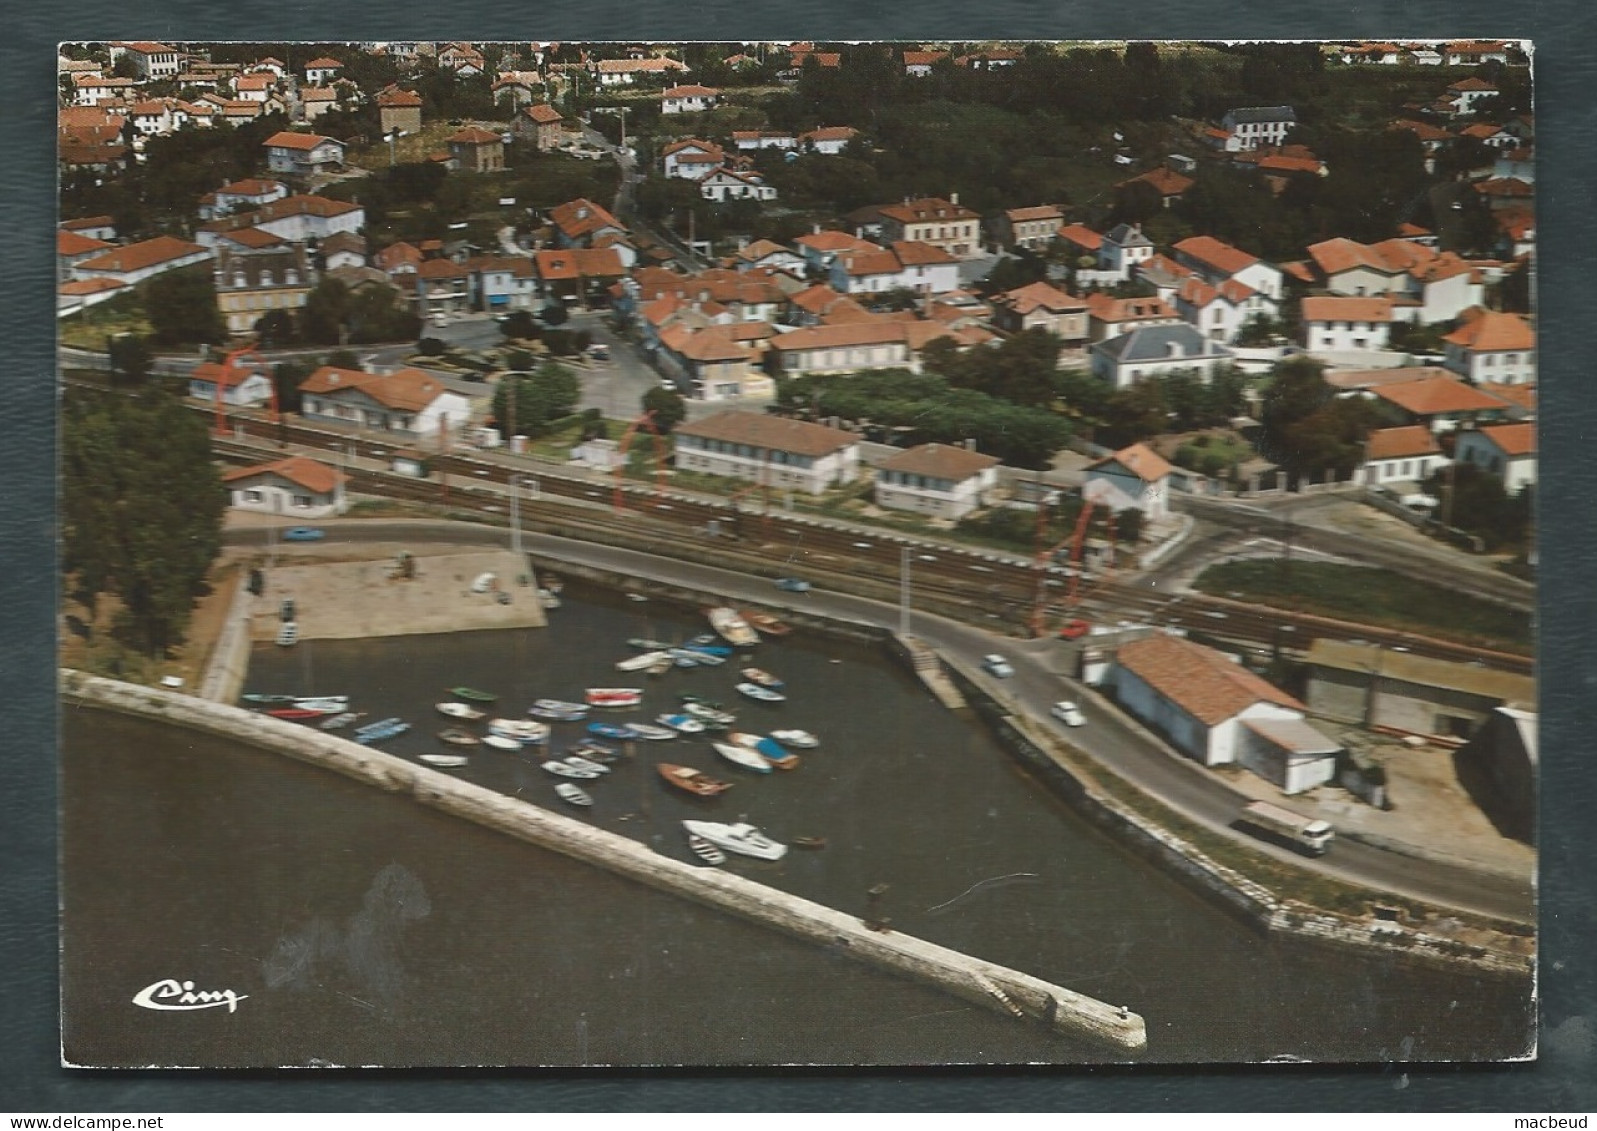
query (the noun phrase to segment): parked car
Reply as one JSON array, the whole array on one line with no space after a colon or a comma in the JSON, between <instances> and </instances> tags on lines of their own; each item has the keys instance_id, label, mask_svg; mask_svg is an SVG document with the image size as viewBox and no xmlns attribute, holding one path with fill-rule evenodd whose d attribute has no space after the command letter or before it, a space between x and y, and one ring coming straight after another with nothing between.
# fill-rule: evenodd
<instances>
[{"instance_id":1,"label":"parked car","mask_svg":"<svg viewBox=\"0 0 1597 1131\"><path fill-rule=\"evenodd\" d=\"M1091 627L1088 621L1080 619L1072 619L1061 628L1058 634L1063 639L1076 639L1087 634Z\"/></svg>"},{"instance_id":2,"label":"parked car","mask_svg":"<svg viewBox=\"0 0 1597 1131\"><path fill-rule=\"evenodd\" d=\"M596 343L589 346L587 352L589 357L594 360L608 360L611 356L607 345L600 343Z\"/></svg>"},{"instance_id":3,"label":"parked car","mask_svg":"<svg viewBox=\"0 0 1597 1131\"><path fill-rule=\"evenodd\" d=\"M982 669L997 678L1009 678L1015 673L1012 665L1000 654L987 654L982 661Z\"/></svg>"},{"instance_id":4,"label":"parked car","mask_svg":"<svg viewBox=\"0 0 1597 1131\"><path fill-rule=\"evenodd\" d=\"M1077 727L1086 725L1086 720L1076 703L1069 701L1060 701L1053 704L1051 711L1052 716L1070 727Z\"/></svg>"},{"instance_id":5,"label":"parked car","mask_svg":"<svg viewBox=\"0 0 1597 1131\"><path fill-rule=\"evenodd\" d=\"M801 593L809 592L812 587L808 581L794 577L785 577L775 580L776 587L788 592Z\"/></svg>"},{"instance_id":6,"label":"parked car","mask_svg":"<svg viewBox=\"0 0 1597 1131\"><path fill-rule=\"evenodd\" d=\"M305 542L322 540L325 536L325 532L319 528L304 526L297 526L284 529L282 536L285 541L294 541Z\"/></svg>"}]
</instances>

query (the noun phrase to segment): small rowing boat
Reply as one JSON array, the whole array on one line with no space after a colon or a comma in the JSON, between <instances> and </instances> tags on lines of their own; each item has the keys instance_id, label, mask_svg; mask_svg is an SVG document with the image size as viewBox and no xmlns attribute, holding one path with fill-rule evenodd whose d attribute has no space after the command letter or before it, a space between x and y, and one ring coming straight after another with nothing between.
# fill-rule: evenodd
<instances>
[{"instance_id":1,"label":"small rowing boat","mask_svg":"<svg viewBox=\"0 0 1597 1131\"><path fill-rule=\"evenodd\" d=\"M585 693L585 702L591 706L618 708L637 706L641 701L644 692L639 688L586 688Z\"/></svg>"},{"instance_id":2,"label":"small rowing boat","mask_svg":"<svg viewBox=\"0 0 1597 1131\"><path fill-rule=\"evenodd\" d=\"M689 734L701 733L706 729L705 723L689 714L664 714L657 716L656 721L660 724L680 733Z\"/></svg>"},{"instance_id":3,"label":"small rowing boat","mask_svg":"<svg viewBox=\"0 0 1597 1131\"><path fill-rule=\"evenodd\" d=\"M322 718L334 713L328 710L312 708L290 707L268 708L265 713L271 717L291 721L305 721Z\"/></svg>"},{"instance_id":4,"label":"small rowing boat","mask_svg":"<svg viewBox=\"0 0 1597 1131\"><path fill-rule=\"evenodd\" d=\"M629 726L625 725L597 722L588 724L587 729L589 733L602 737L624 741L628 741L636 738L638 734Z\"/></svg>"},{"instance_id":5,"label":"small rowing boat","mask_svg":"<svg viewBox=\"0 0 1597 1131\"><path fill-rule=\"evenodd\" d=\"M759 643L759 636L755 631L732 607L720 606L705 610L711 625L720 636L734 647L751 647Z\"/></svg>"},{"instance_id":6,"label":"small rowing boat","mask_svg":"<svg viewBox=\"0 0 1597 1131\"><path fill-rule=\"evenodd\" d=\"M756 667L748 667L740 670L740 675L747 681L766 688L775 689L780 689L786 685L783 680L769 672Z\"/></svg>"},{"instance_id":7,"label":"small rowing boat","mask_svg":"<svg viewBox=\"0 0 1597 1131\"><path fill-rule=\"evenodd\" d=\"M756 610L739 610L744 620L763 635L778 636L785 636L792 631L791 627L772 614Z\"/></svg>"},{"instance_id":8,"label":"small rowing boat","mask_svg":"<svg viewBox=\"0 0 1597 1131\"><path fill-rule=\"evenodd\" d=\"M611 773L609 766L597 761L589 759L580 755L568 753L563 760L568 765L579 769L592 771L599 775Z\"/></svg>"},{"instance_id":9,"label":"small rowing boat","mask_svg":"<svg viewBox=\"0 0 1597 1131\"><path fill-rule=\"evenodd\" d=\"M730 725L736 721L736 716L701 702L692 701L684 703L684 712L700 720L708 726L726 727Z\"/></svg>"},{"instance_id":10,"label":"small rowing boat","mask_svg":"<svg viewBox=\"0 0 1597 1131\"><path fill-rule=\"evenodd\" d=\"M735 685L735 690L750 698L766 702L777 702L784 701L787 697L782 693L773 689L760 686L753 683L745 682Z\"/></svg>"},{"instance_id":11,"label":"small rowing boat","mask_svg":"<svg viewBox=\"0 0 1597 1131\"><path fill-rule=\"evenodd\" d=\"M351 712L347 711L327 718L318 724L321 730L336 730L341 729L363 716L363 712Z\"/></svg>"},{"instance_id":12,"label":"small rowing boat","mask_svg":"<svg viewBox=\"0 0 1597 1131\"><path fill-rule=\"evenodd\" d=\"M618 662L614 665L617 670L628 672L651 669L662 661L670 664L671 658L669 651L661 650L641 653Z\"/></svg>"},{"instance_id":13,"label":"small rowing boat","mask_svg":"<svg viewBox=\"0 0 1597 1131\"><path fill-rule=\"evenodd\" d=\"M554 788L557 795L563 800L570 804L582 807L589 807L593 805L593 798L582 788L570 782L561 782L556 784Z\"/></svg>"},{"instance_id":14,"label":"small rowing boat","mask_svg":"<svg viewBox=\"0 0 1597 1131\"><path fill-rule=\"evenodd\" d=\"M490 733L514 739L524 744L533 744L545 742L550 734L550 726L539 721L496 718L487 723Z\"/></svg>"},{"instance_id":15,"label":"small rowing boat","mask_svg":"<svg viewBox=\"0 0 1597 1131\"><path fill-rule=\"evenodd\" d=\"M486 711L458 702L440 702L435 705L437 711L447 717L469 721L477 721L486 717Z\"/></svg>"},{"instance_id":16,"label":"small rowing boat","mask_svg":"<svg viewBox=\"0 0 1597 1131\"><path fill-rule=\"evenodd\" d=\"M826 839L822 837L804 836L792 837L791 843L796 847L800 847L808 849L820 849L826 846Z\"/></svg>"},{"instance_id":17,"label":"small rowing boat","mask_svg":"<svg viewBox=\"0 0 1597 1131\"><path fill-rule=\"evenodd\" d=\"M460 728L451 727L438 732L437 737L447 744L456 746L467 747L479 745L481 741L479 737Z\"/></svg>"},{"instance_id":18,"label":"small rowing boat","mask_svg":"<svg viewBox=\"0 0 1597 1131\"><path fill-rule=\"evenodd\" d=\"M592 780L601 776L599 771L583 769L571 765L567 762L558 760L550 760L542 763L541 768L554 775L568 778Z\"/></svg>"},{"instance_id":19,"label":"small rowing boat","mask_svg":"<svg viewBox=\"0 0 1597 1131\"><path fill-rule=\"evenodd\" d=\"M420 760L429 765L441 768L456 768L466 765L469 760L466 756L457 754L426 753L418 756Z\"/></svg>"},{"instance_id":20,"label":"small rowing boat","mask_svg":"<svg viewBox=\"0 0 1597 1131\"><path fill-rule=\"evenodd\" d=\"M644 723L630 723L628 728L638 737L655 741L662 741L676 738L678 732L668 727Z\"/></svg>"},{"instance_id":21,"label":"small rowing boat","mask_svg":"<svg viewBox=\"0 0 1597 1131\"><path fill-rule=\"evenodd\" d=\"M490 703L495 702L498 698L497 694L465 686L450 688L450 693L457 698L474 702Z\"/></svg>"},{"instance_id":22,"label":"small rowing boat","mask_svg":"<svg viewBox=\"0 0 1597 1131\"><path fill-rule=\"evenodd\" d=\"M755 734L732 732L728 737L731 742L746 749L752 750L766 759L776 768L786 770L795 768L799 763L799 757L786 750L772 738Z\"/></svg>"},{"instance_id":23,"label":"small rowing boat","mask_svg":"<svg viewBox=\"0 0 1597 1131\"><path fill-rule=\"evenodd\" d=\"M492 748L508 752L516 752L523 749L523 743L507 736L495 734L489 734L482 737L482 743Z\"/></svg>"},{"instance_id":24,"label":"small rowing boat","mask_svg":"<svg viewBox=\"0 0 1597 1131\"><path fill-rule=\"evenodd\" d=\"M679 666L718 666L726 662L726 657L704 650L692 648L675 648L669 650L674 662Z\"/></svg>"},{"instance_id":25,"label":"small rowing boat","mask_svg":"<svg viewBox=\"0 0 1597 1131\"><path fill-rule=\"evenodd\" d=\"M629 646L641 652L666 651L674 646L668 642L646 638L629 638L626 642Z\"/></svg>"},{"instance_id":26,"label":"small rowing boat","mask_svg":"<svg viewBox=\"0 0 1597 1131\"><path fill-rule=\"evenodd\" d=\"M295 702L296 696L282 694L248 693L240 696L243 702L261 706L285 706Z\"/></svg>"},{"instance_id":27,"label":"small rowing boat","mask_svg":"<svg viewBox=\"0 0 1597 1131\"><path fill-rule=\"evenodd\" d=\"M715 796L732 787L732 783L716 779L692 767L666 763L659 763L656 768L667 783L696 796L707 797Z\"/></svg>"},{"instance_id":28,"label":"small rowing boat","mask_svg":"<svg viewBox=\"0 0 1597 1131\"><path fill-rule=\"evenodd\" d=\"M693 833L687 837L689 847L692 852L707 864L715 866L725 863L728 858L725 852L700 835Z\"/></svg>"},{"instance_id":29,"label":"small rowing boat","mask_svg":"<svg viewBox=\"0 0 1597 1131\"><path fill-rule=\"evenodd\" d=\"M771 737L786 746L801 748L813 748L819 745L819 740L811 732L796 730L775 730L770 733Z\"/></svg>"}]
</instances>

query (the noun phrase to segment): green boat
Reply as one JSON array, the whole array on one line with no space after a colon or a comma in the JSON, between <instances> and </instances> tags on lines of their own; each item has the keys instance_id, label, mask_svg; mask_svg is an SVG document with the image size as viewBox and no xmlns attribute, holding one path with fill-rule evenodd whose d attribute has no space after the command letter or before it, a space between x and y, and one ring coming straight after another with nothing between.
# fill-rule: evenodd
<instances>
[{"instance_id":1,"label":"green boat","mask_svg":"<svg viewBox=\"0 0 1597 1131\"><path fill-rule=\"evenodd\" d=\"M470 701L488 703L496 701L498 697L496 694L469 687L457 687L450 689L450 693L459 699Z\"/></svg>"}]
</instances>

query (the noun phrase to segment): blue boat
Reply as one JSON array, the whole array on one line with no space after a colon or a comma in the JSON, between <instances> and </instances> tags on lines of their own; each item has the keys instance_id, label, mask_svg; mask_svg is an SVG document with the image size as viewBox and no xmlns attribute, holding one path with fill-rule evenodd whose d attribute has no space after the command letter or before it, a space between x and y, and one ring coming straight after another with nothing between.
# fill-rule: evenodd
<instances>
[{"instance_id":1,"label":"blue boat","mask_svg":"<svg viewBox=\"0 0 1597 1131\"><path fill-rule=\"evenodd\" d=\"M587 730L591 733L601 737L622 740L631 740L637 737L636 733L630 728L624 725L595 722L588 725Z\"/></svg>"},{"instance_id":2,"label":"blue boat","mask_svg":"<svg viewBox=\"0 0 1597 1131\"><path fill-rule=\"evenodd\" d=\"M699 643L698 641L706 638L700 637L683 645L684 650L703 653L723 658L728 657L734 652L730 646L716 643Z\"/></svg>"},{"instance_id":3,"label":"blue boat","mask_svg":"<svg viewBox=\"0 0 1597 1131\"><path fill-rule=\"evenodd\" d=\"M357 735L356 741L364 745L386 740L397 736L411 729L410 723L396 720L382 727L362 733Z\"/></svg>"},{"instance_id":4,"label":"blue boat","mask_svg":"<svg viewBox=\"0 0 1597 1131\"><path fill-rule=\"evenodd\" d=\"M360 736L386 729L403 721L400 717L395 716L376 721L359 727L354 731L355 735Z\"/></svg>"}]
</instances>

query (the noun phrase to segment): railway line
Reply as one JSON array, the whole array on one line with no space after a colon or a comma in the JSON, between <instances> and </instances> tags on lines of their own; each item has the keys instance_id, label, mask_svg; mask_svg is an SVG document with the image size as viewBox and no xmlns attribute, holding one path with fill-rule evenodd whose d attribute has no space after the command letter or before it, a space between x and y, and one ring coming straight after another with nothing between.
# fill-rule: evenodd
<instances>
[{"instance_id":1,"label":"railway line","mask_svg":"<svg viewBox=\"0 0 1597 1131\"><path fill-rule=\"evenodd\" d=\"M583 530L613 542L651 541L654 551L689 542L772 578L795 573L827 587L895 590L907 568L917 603L1005 630L1027 630L1040 592L1037 563L1026 557L846 526L764 505L759 508L585 474L524 457L514 464L490 454L440 453L428 457L432 475L420 478L360 467L358 460L385 460L393 447L357 435L286 421L280 424L239 415L232 418L233 436L212 441L218 456L238 463L256 462L287 444L328 452L342 461L356 491L504 518L511 490L517 491L520 516L527 528ZM1058 596L1048 601L1046 622L1052 629L1076 616L1107 626L1155 625L1270 652L1301 653L1320 637L1375 643L1393 650L1529 674L1534 666L1530 657L1432 637L1190 592L1162 593L1110 574L1083 574L1074 604L1067 597L1072 569L1050 563L1040 586Z\"/></svg>"}]
</instances>

